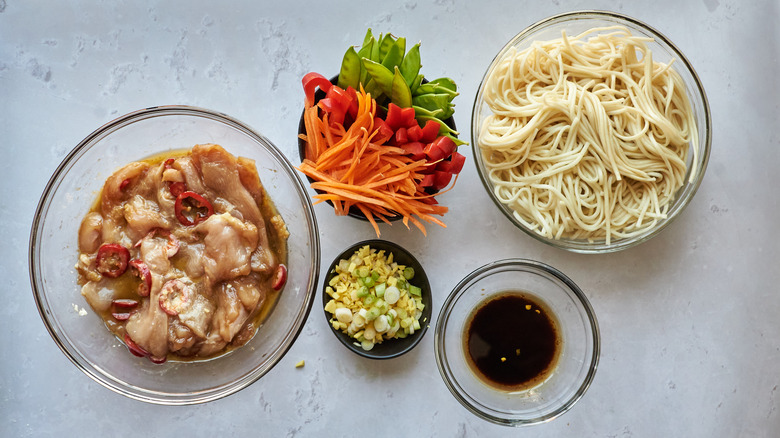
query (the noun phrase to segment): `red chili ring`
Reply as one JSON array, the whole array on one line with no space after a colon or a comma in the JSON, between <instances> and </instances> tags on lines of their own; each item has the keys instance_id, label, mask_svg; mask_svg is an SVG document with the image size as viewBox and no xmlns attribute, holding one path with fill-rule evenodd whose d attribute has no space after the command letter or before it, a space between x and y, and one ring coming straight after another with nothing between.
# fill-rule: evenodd
<instances>
[{"instance_id":1,"label":"red chili ring","mask_svg":"<svg viewBox=\"0 0 780 438\"><path fill-rule=\"evenodd\" d=\"M124 341L127 346L129 351L134 355L140 357L145 357L149 356L149 352L148 352L133 341L127 333L124 336Z\"/></svg>"},{"instance_id":2,"label":"red chili ring","mask_svg":"<svg viewBox=\"0 0 780 438\"><path fill-rule=\"evenodd\" d=\"M275 277L272 286L273 289L278 291L283 287L287 280L287 267L283 264L279 264L275 273Z\"/></svg>"},{"instance_id":3,"label":"red chili ring","mask_svg":"<svg viewBox=\"0 0 780 438\"><path fill-rule=\"evenodd\" d=\"M129 265L132 269L133 274L141 279L141 281L138 286L137 291L138 295L142 297L147 297L151 293L152 281L151 273L146 263L139 259L134 259L129 262Z\"/></svg>"},{"instance_id":4,"label":"red chili ring","mask_svg":"<svg viewBox=\"0 0 780 438\"><path fill-rule=\"evenodd\" d=\"M101 245L97 252L96 261L97 271L104 276L111 278L116 278L122 275L127 269L130 256L128 249L115 243Z\"/></svg>"},{"instance_id":5,"label":"red chili ring","mask_svg":"<svg viewBox=\"0 0 780 438\"><path fill-rule=\"evenodd\" d=\"M185 191L177 196L175 203L175 214L180 223L186 226L195 225L206 220L210 216L215 213L212 204L202 196L192 191ZM184 214L189 211L193 209L193 219L191 219ZM185 201L193 205L185 205ZM207 211L203 212L204 208Z\"/></svg>"},{"instance_id":6,"label":"red chili ring","mask_svg":"<svg viewBox=\"0 0 780 438\"><path fill-rule=\"evenodd\" d=\"M173 279L166 282L161 289L159 296L159 304L162 310L167 314L172 316L176 316L188 306L191 299L192 287L177 279Z\"/></svg>"}]
</instances>

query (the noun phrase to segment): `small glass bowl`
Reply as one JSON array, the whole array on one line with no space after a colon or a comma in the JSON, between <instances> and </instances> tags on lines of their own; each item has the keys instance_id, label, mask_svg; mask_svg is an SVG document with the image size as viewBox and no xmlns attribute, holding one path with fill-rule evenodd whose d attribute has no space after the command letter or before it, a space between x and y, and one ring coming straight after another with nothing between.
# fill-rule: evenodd
<instances>
[{"instance_id":1,"label":"small glass bowl","mask_svg":"<svg viewBox=\"0 0 780 438\"><path fill-rule=\"evenodd\" d=\"M594 378L600 354L600 334L594 311L583 293L575 283L555 268L539 262L522 259L506 259L487 264L466 276L454 289L443 304L437 320L434 343L437 366L447 387L459 402L478 417L494 423L509 426L524 426L550 421L569 410L584 394ZM474 373L468 362L464 339L467 324L472 314L482 303L508 292L518 292L530 295L545 304L557 322L561 344L557 365L548 378L537 386L523 391L510 391L493 388Z\"/></svg>"},{"instance_id":2,"label":"small glass bowl","mask_svg":"<svg viewBox=\"0 0 780 438\"><path fill-rule=\"evenodd\" d=\"M57 168L43 192L32 225L29 254L30 276L34 295L42 320L57 345L76 366L101 385L133 399L159 404L181 405L205 402L226 396L246 387L266 374L286 353L302 329L316 295L320 263L319 234L312 206L305 189L287 158L267 139L244 124L226 115L205 109L185 106L160 106L141 110L120 117L99 128L79 143ZM132 355L121 340L112 334L82 296L75 267L78 255L78 231L82 219L93 204L105 181L116 169L129 163L168 151L189 149L198 143L218 143L232 154L254 160L263 185L286 223L290 235L288 241L288 280L269 315L249 342L215 359L189 362L169 361L160 365Z\"/></svg>"},{"instance_id":3,"label":"small glass bowl","mask_svg":"<svg viewBox=\"0 0 780 438\"><path fill-rule=\"evenodd\" d=\"M405 338L393 339L388 339L379 344L375 344L371 350L364 350L355 339L331 326L331 330L341 343L351 351L360 356L371 359L391 359L405 354L418 345L427 331L431 321L432 311L432 295L429 281L426 273L419 261L408 251L396 243L379 239L372 239L356 243L347 248L338 255L329 266L324 282L322 292L322 302L323 308L332 299L325 291L331 278L335 275L334 271L341 259L349 259L358 250L366 245L378 251L384 250L386 255L392 253L394 261L400 264L414 269L415 274L410 283L421 288L421 296L424 307L422 314L419 320L421 328ZM330 321L333 316L329 311L323 311L330 327Z\"/></svg>"},{"instance_id":4,"label":"small glass bowl","mask_svg":"<svg viewBox=\"0 0 780 438\"><path fill-rule=\"evenodd\" d=\"M511 39L498 53L491 63L481 81L473 108L471 124L471 141L477 170L484 187L500 211L516 226L535 239L555 247L579 253L605 253L618 251L635 246L655 236L682 212L692 199L702 181L709 159L711 144L711 119L708 101L700 80L688 59L668 38L652 27L634 18L613 12L597 11L576 11L548 17L528 27ZM585 239L548 238L530 229L515 217L511 208L500 202L495 193L478 142L483 121L491 112L484 100L486 80L511 49L522 50L528 48L535 41L544 41L561 37L561 32L565 30L570 37L593 28L615 25L625 26L633 35L652 38L652 42L645 43L652 51L654 60L667 63L674 58L673 68L682 76L694 114L699 135L699 142L689 146L699 152L696 164L692 162L693 153L688 154L688 171L684 178L684 184L678 191L667 212L666 218L659 220L654 226L635 236L624 238L613 238L608 245L604 239L589 241ZM695 174L691 175L691 168L696 168Z\"/></svg>"}]
</instances>

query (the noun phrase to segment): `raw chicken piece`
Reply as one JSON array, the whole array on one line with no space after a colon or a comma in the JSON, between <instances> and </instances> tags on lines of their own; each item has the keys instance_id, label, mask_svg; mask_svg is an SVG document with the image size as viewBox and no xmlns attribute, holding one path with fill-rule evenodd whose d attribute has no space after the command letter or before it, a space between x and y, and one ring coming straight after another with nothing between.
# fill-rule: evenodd
<instances>
[{"instance_id":1,"label":"raw chicken piece","mask_svg":"<svg viewBox=\"0 0 780 438\"><path fill-rule=\"evenodd\" d=\"M98 212L91 212L86 215L81 224L79 231L79 250L83 253L92 253L97 251L102 241L102 228L103 218Z\"/></svg>"},{"instance_id":2,"label":"raw chicken piece","mask_svg":"<svg viewBox=\"0 0 780 438\"><path fill-rule=\"evenodd\" d=\"M135 195L129 201L124 204L124 215L128 228L127 230L131 238L135 240L139 239L147 234L154 229L169 229L171 225L169 220L164 217L156 203L148 200L140 195Z\"/></svg>"},{"instance_id":3,"label":"raw chicken piece","mask_svg":"<svg viewBox=\"0 0 780 438\"><path fill-rule=\"evenodd\" d=\"M212 331L217 332L225 342L230 342L233 338L240 330L250 314L241 303L236 287L231 282L224 282L216 291L218 306L212 321Z\"/></svg>"},{"instance_id":4,"label":"raw chicken piece","mask_svg":"<svg viewBox=\"0 0 780 438\"><path fill-rule=\"evenodd\" d=\"M213 215L197 226L197 231L205 235L203 239L204 245L204 252L202 261L207 279L207 288L223 280L227 280L246 275L250 273L250 259L253 249L257 247L258 237L257 229L250 223L241 221L227 213Z\"/></svg>"}]
</instances>

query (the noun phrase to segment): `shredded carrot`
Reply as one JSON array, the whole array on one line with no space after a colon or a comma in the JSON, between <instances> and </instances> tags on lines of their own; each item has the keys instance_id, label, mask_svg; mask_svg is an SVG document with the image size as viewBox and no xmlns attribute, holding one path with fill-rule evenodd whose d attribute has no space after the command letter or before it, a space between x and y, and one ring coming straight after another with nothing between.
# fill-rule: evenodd
<instances>
[{"instance_id":1,"label":"shredded carrot","mask_svg":"<svg viewBox=\"0 0 780 438\"><path fill-rule=\"evenodd\" d=\"M440 216L449 211L447 207L431 202L431 198L449 190L455 182L449 188L434 195L426 193L418 184L424 176L421 172L429 163L424 160L412 160L401 147L377 143L374 138L378 132L373 123L377 108L376 101L362 89L357 93L358 111L353 123L347 128L337 123L329 124L326 113L320 118L318 105L311 105L306 108L304 114L305 134L300 134L300 138L306 141L305 158L298 169L314 181L310 186L319 192L314 196L316 203L331 202L337 215L347 215L353 206L366 217L379 237L379 221L390 224L390 219L400 215L403 223L408 229L410 222L427 235L423 221L447 227L442 221L434 216Z\"/></svg>"}]
</instances>

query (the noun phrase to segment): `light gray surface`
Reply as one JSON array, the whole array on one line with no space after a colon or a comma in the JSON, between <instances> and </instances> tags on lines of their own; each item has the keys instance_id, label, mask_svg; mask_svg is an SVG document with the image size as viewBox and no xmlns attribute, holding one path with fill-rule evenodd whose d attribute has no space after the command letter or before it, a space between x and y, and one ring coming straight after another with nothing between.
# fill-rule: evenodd
<instances>
[{"instance_id":1,"label":"light gray surface","mask_svg":"<svg viewBox=\"0 0 780 438\"><path fill-rule=\"evenodd\" d=\"M193 407L160 407L125 399L89 380L57 349L38 316L28 280L27 245L34 209L50 175L72 147L101 124L135 109L162 104L198 105L230 114L266 135L293 161L297 156L295 136L303 99L299 79L309 70L335 75L346 46L361 43L366 27L422 41L423 70L429 77L450 76L462 86L455 119L466 139L477 85L494 54L522 28L549 15L583 8L606 9L629 14L652 25L671 38L693 63L709 96L714 130L710 166L698 193L684 214L652 241L618 254L595 256L572 254L548 247L514 229L494 207L479 182L471 157L455 189L440 198L451 210L445 217L448 229L431 226L426 238L399 225L383 229L382 237L403 244L423 261L434 289L435 313L449 292L462 276L486 262L507 257L533 258L556 266L578 283L591 300L600 322L603 346L599 370L589 392L570 412L550 423L514 431L517 436L628 437L771 437L780 435L780 320L777 168L780 164L778 67L780 6L773 0L749 2L719 0L634 2L554 0L550 2L487 1L385 2L255 2L157 1L115 2L0 0L0 136L4 158L0 164L0 278L4 279L0 325L0 436L40 436L78 433L83 436L204 436L207 429L228 436L389 436L391 431L410 436L501 436L512 430L481 421L462 408L444 387L434 362L432 329L414 352L395 360L375 363L347 353L332 334L316 304L299 339L283 360L260 381L227 399ZM322 261L327 264L343 247L374 234L367 224L333 215L324 205L315 207L322 235Z\"/></svg>"}]
</instances>

